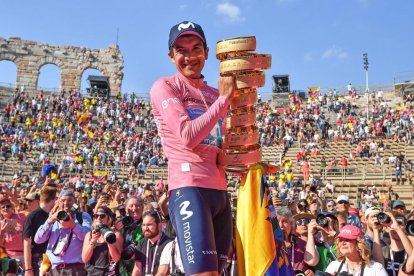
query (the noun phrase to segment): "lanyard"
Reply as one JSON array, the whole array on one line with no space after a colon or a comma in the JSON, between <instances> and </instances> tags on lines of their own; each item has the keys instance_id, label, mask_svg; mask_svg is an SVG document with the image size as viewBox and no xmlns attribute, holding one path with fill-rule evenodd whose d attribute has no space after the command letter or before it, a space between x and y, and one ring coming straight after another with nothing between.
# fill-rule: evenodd
<instances>
[{"instance_id":1,"label":"lanyard","mask_svg":"<svg viewBox=\"0 0 414 276\"><path fill-rule=\"evenodd\" d=\"M149 274L148 270L149 268L149 245L150 241L149 238L147 242L146 253L146 266L145 271L146 271L145 275L149 275L153 275L155 263L156 254L160 241L162 237L162 235L159 240L157 242L154 252L151 264L151 273Z\"/></svg>"}]
</instances>

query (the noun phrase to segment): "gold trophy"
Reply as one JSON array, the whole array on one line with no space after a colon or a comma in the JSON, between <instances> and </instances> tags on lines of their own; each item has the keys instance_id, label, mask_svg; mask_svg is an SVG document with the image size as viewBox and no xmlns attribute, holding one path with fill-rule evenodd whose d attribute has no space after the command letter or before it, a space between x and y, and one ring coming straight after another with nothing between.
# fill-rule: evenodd
<instances>
[{"instance_id":1,"label":"gold trophy","mask_svg":"<svg viewBox=\"0 0 414 276\"><path fill-rule=\"evenodd\" d=\"M256 123L256 115L255 106L257 99L257 88L265 85L265 74L262 70L271 68L271 55L255 53L256 47L256 39L253 35L248 37L241 37L222 40L216 43L216 56L220 61L220 76L235 75L236 81L237 89L231 103L223 134L222 152L219 155L218 161L228 172L243 171L247 170L249 166L257 163L261 161L262 155L261 147L258 143L259 137L259 133Z\"/></svg>"}]
</instances>

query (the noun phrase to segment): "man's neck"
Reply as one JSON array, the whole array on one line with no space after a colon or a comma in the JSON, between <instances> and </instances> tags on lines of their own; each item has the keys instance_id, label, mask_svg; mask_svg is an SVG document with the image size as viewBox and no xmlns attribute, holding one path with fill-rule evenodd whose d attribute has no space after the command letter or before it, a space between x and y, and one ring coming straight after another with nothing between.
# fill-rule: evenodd
<instances>
[{"instance_id":1,"label":"man's neck","mask_svg":"<svg viewBox=\"0 0 414 276\"><path fill-rule=\"evenodd\" d=\"M149 239L149 240L153 246L161 237L162 235L162 232L160 231L157 236L154 237Z\"/></svg>"},{"instance_id":2,"label":"man's neck","mask_svg":"<svg viewBox=\"0 0 414 276\"><path fill-rule=\"evenodd\" d=\"M45 212L49 213L52 207L50 204L45 204L47 203L40 202L39 207L45 211Z\"/></svg>"}]
</instances>

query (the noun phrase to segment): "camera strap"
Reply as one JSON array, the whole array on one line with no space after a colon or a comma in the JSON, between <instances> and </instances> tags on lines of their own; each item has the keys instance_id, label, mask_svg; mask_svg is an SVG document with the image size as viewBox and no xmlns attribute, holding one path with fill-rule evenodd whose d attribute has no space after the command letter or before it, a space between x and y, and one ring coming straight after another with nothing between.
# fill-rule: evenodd
<instances>
[{"instance_id":1,"label":"camera strap","mask_svg":"<svg viewBox=\"0 0 414 276\"><path fill-rule=\"evenodd\" d=\"M170 265L172 265L171 269L171 273L176 273L175 258L175 247L176 243L175 238L172 242L171 257L172 264Z\"/></svg>"},{"instance_id":2,"label":"camera strap","mask_svg":"<svg viewBox=\"0 0 414 276\"><path fill-rule=\"evenodd\" d=\"M52 248L52 252L54 252L60 240L60 238L62 234L62 230L60 230L59 233L59 235L55 243ZM73 234L73 229L70 230L72 231L70 231L67 243L66 249L68 248L71 242Z\"/></svg>"},{"instance_id":3,"label":"camera strap","mask_svg":"<svg viewBox=\"0 0 414 276\"><path fill-rule=\"evenodd\" d=\"M149 245L150 241L149 239L147 240L146 255L146 260L145 275L153 275L154 271L154 270L156 255L158 248L160 242L163 237L163 235L161 235L161 236L158 240L156 244L155 250L154 251L152 260L151 265L151 269L149 274Z\"/></svg>"}]
</instances>

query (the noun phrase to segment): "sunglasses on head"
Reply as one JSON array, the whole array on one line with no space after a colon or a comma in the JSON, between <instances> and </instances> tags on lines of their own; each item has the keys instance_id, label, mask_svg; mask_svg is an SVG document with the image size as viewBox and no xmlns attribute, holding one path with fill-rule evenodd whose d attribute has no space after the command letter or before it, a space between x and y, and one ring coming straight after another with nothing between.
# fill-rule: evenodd
<instances>
[{"instance_id":1,"label":"sunglasses on head","mask_svg":"<svg viewBox=\"0 0 414 276\"><path fill-rule=\"evenodd\" d=\"M302 218L304 219L300 219L296 221L296 225L300 226L301 225L308 225L310 222L311 221L307 218Z\"/></svg>"},{"instance_id":2,"label":"sunglasses on head","mask_svg":"<svg viewBox=\"0 0 414 276\"><path fill-rule=\"evenodd\" d=\"M341 200L336 203L338 204L348 204L348 202L344 200Z\"/></svg>"},{"instance_id":3,"label":"sunglasses on head","mask_svg":"<svg viewBox=\"0 0 414 276\"><path fill-rule=\"evenodd\" d=\"M102 219L106 218L108 216L105 214L94 214L93 217L95 219L99 218Z\"/></svg>"}]
</instances>

